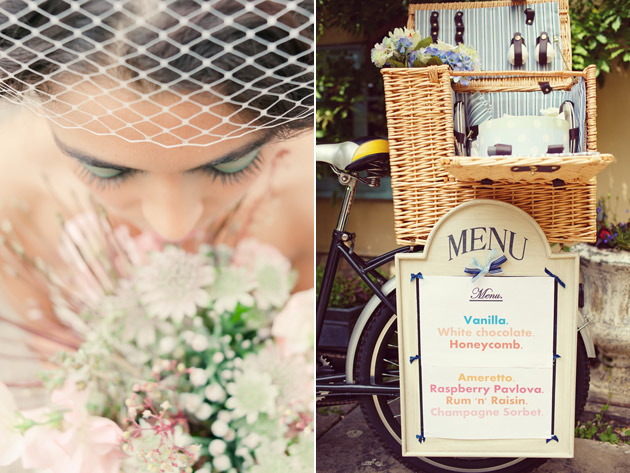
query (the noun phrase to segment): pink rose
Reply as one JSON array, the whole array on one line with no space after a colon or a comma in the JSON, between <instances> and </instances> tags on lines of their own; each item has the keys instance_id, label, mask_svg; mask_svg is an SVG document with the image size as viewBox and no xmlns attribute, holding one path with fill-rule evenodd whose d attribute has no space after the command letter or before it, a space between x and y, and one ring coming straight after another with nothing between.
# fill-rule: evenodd
<instances>
[{"instance_id":1,"label":"pink rose","mask_svg":"<svg viewBox=\"0 0 630 473\"><path fill-rule=\"evenodd\" d=\"M123 455L121 450L122 438L122 431L118 425L109 419L89 415L85 406L89 395L88 391L78 391L74 383L68 381L63 388L54 392L52 396L53 404L69 410L64 414L63 430L57 430L47 426L36 426L28 429L25 435L25 450L22 456L23 468L49 469L54 473L119 473Z\"/></svg>"},{"instance_id":2,"label":"pink rose","mask_svg":"<svg viewBox=\"0 0 630 473\"><path fill-rule=\"evenodd\" d=\"M295 355L308 353L312 350L314 343L314 330L313 325L314 313L315 293L313 289L310 289L293 294L286 305L273 321L272 334L281 350L282 354L287 357Z\"/></svg>"}]
</instances>

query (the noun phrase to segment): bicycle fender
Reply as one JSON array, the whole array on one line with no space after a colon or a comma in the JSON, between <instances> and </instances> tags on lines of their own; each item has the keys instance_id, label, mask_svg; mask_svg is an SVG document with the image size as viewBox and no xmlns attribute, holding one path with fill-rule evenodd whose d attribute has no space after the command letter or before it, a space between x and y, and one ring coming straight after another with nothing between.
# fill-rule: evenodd
<instances>
[{"instance_id":1,"label":"bicycle fender","mask_svg":"<svg viewBox=\"0 0 630 473\"><path fill-rule=\"evenodd\" d=\"M583 315L581 311L578 311L578 334L582 337L588 358L595 358L596 354L595 349L593 338L589 328L586 324L586 320Z\"/></svg>"},{"instance_id":2,"label":"bicycle fender","mask_svg":"<svg viewBox=\"0 0 630 473\"><path fill-rule=\"evenodd\" d=\"M359 340L362 333L370 318L374 312L381 303L381 299L374 294L367 303L358 318L348 343L348 348L346 356L346 383L355 384L354 378L353 367ZM381 291L386 295L388 295L396 289L396 278L392 277L381 287Z\"/></svg>"}]
</instances>

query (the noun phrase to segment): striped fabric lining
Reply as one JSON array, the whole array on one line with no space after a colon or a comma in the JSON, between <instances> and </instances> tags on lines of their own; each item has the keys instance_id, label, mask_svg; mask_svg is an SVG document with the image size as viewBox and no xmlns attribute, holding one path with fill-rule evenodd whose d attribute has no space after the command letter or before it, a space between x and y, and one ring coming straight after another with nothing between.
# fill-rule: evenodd
<instances>
[{"instance_id":1,"label":"striped fabric lining","mask_svg":"<svg viewBox=\"0 0 630 473\"><path fill-rule=\"evenodd\" d=\"M552 62L547 65L539 65L534 56L536 40L544 30L553 41L556 36L560 42L560 23L558 2L536 4L487 8L474 8L462 10L464 14L463 19L465 28L464 43L475 47L480 55L482 69L487 71L514 70L537 71L563 70L562 53L557 44L553 44L556 53ZM514 66L506 59L511 39L516 32L520 32L525 39L525 45L529 53L527 63L520 67ZM456 9L436 10L439 14L439 39L450 44L455 44L455 17ZM431 10L416 10L415 15L415 29L425 37L430 36L430 20ZM535 11L535 18L532 25L526 25L524 10L527 6Z\"/></svg>"},{"instance_id":2,"label":"striped fabric lining","mask_svg":"<svg viewBox=\"0 0 630 473\"><path fill-rule=\"evenodd\" d=\"M570 91L557 90L545 95L541 92L492 92L483 94L492 109L492 118L499 118L506 114L517 116L532 115L540 115L540 110L552 107L559 107L566 99L573 102L576 116L579 124L580 136L578 152L583 151L584 128L586 116L586 91L583 77L577 82ZM454 101L463 100L467 110L470 106L471 93L456 93Z\"/></svg>"}]
</instances>

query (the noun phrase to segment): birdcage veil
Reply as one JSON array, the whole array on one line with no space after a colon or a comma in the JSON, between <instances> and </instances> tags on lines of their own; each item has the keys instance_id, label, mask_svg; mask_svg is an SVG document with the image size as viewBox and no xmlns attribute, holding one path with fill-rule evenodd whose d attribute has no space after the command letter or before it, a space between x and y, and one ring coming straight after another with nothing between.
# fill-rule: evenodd
<instances>
[{"instance_id":1,"label":"birdcage veil","mask_svg":"<svg viewBox=\"0 0 630 473\"><path fill-rule=\"evenodd\" d=\"M313 84L313 17L311 1L285 0L47 0L0 0L0 94L10 101L24 105L62 127L84 129L96 134L114 134L131 142L152 142L167 147L183 145L206 145L258 131L279 132L310 125L314 105Z\"/></svg>"}]
</instances>

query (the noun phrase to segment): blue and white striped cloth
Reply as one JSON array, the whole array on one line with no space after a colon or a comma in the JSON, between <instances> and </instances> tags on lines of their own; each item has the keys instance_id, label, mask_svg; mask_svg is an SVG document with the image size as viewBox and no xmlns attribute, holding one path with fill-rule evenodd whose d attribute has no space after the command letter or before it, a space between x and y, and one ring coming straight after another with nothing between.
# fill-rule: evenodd
<instances>
[{"instance_id":1,"label":"blue and white striped cloth","mask_svg":"<svg viewBox=\"0 0 630 473\"><path fill-rule=\"evenodd\" d=\"M586 115L586 90L584 80L580 77L578 82L569 91L555 90L546 95L539 91L533 92L493 92L481 94L487 102L492 112L492 118L499 118L506 114L515 116L534 115L540 115L540 110L552 107L558 108L566 100L573 102L575 112L579 125L580 135L579 139L578 152L583 151L584 127ZM463 93L456 93L455 101L462 100L468 112L469 127L475 124L471 122L470 107L474 107L477 94Z\"/></svg>"},{"instance_id":2,"label":"blue and white striped cloth","mask_svg":"<svg viewBox=\"0 0 630 473\"><path fill-rule=\"evenodd\" d=\"M559 6L557 2L487 8L475 8L472 2L471 7L463 10L464 34L464 44L475 47L480 55L482 69L488 71L512 70L535 71L563 70L562 54L557 44L553 44L556 54L551 64L541 65L536 61L534 53L537 39L542 32L547 32L552 41L557 37L561 46L560 31ZM454 46L456 29L454 19L458 9L439 9L439 39ZM525 39L525 45L529 52L527 63L520 67L514 66L506 59L511 40L516 32L520 32ZM416 10L415 15L415 29L425 37L430 37L430 20L431 10ZM526 25L524 11L526 7L535 10L535 18L532 25Z\"/></svg>"},{"instance_id":3,"label":"blue and white striped cloth","mask_svg":"<svg viewBox=\"0 0 630 473\"><path fill-rule=\"evenodd\" d=\"M468 106L466 107L468 120L468 124L470 127L477 126L486 121L492 119L492 109L485 96L487 95L479 92L475 92L468 98Z\"/></svg>"}]
</instances>

